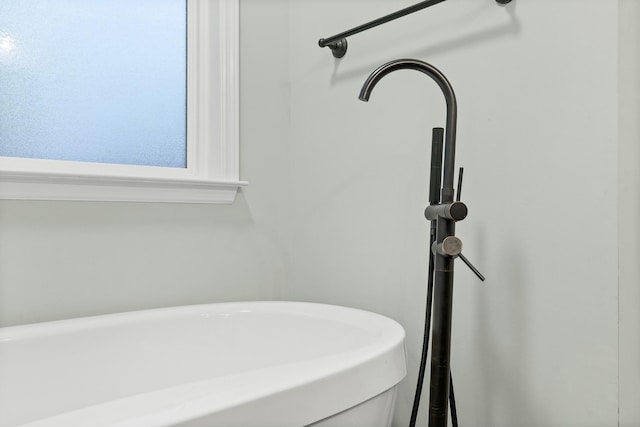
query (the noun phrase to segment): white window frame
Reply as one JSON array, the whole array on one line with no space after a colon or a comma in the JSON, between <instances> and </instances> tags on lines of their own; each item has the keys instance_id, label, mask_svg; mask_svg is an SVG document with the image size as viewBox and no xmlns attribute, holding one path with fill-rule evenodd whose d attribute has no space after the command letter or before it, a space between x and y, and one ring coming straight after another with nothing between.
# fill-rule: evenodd
<instances>
[{"instance_id":1,"label":"white window frame","mask_svg":"<svg viewBox=\"0 0 640 427\"><path fill-rule=\"evenodd\" d=\"M188 0L187 46L187 168L174 168L19 158L0 156L0 199L44 200L113 201L214 203L232 203L239 188L247 183L239 180L239 0Z\"/></svg>"}]
</instances>

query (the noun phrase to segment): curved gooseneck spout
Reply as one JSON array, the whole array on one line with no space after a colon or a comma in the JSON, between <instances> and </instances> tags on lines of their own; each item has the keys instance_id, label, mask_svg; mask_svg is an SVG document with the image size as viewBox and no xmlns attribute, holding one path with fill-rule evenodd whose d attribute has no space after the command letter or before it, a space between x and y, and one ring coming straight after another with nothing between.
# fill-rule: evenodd
<instances>
[{"instance_id":1,"label":"curved gooseneck spout","mask_svg":"<svg viewBox=\"0 0 640 427\"><path fill-rule=\"evenodd\" d=\"M367 102L375 85L385 76L395 71L403 69L410 69L422 72L434 79L443 92L446 101L447 109L445 141L445 148L443 182L441 201L445 203L452 202L454 195L453 183L454 179L456 134L457 112L457 103L454 91L451 85L447 79L437 68L423 61L412 59L399 59L387 63L376 69L366 80L361 90L359 97L360 100Z\"/></svg>"},{"instance_id":2,"label":"curved gooseneck spout","mask_svg":"<svg viewBox=\"0 0 640 427\"><path fill-rule=\"evenodd\" d=\"M444 163L442 168L442 153L441 130L435 128L432 146L432 157L430 205L424 214L431 223L431 252L429 264L429 289L433 289L433 303L431 365L429 406L429 427L447 427L448 396L451 391L450 384L450 365L454 261L462 249L462 242L455 237L455 222L466 217L466 206L460 202L453 202L454 194L453 184L455 153L457 112L457 104L454 92L449 82L441 72L430 64L415 59L400 59L383 64L369 76L362 87L359 98L364 101L368 100L375 85L385 76L394 71L404 69L412 69L426 74L436 81L443 93L447 104ZM426 362L428 333L424 345L418 384L411 425L415 425L415 421L422 383L423 367ZM431 312L430 296L428 295L425 331L428 331L429 320ZM459 216L453 209L457 203L463 206ZM443 169L440 198L436 193L441 181L440 169ZM455 242L455 250L448 251L445 247ZM434 159L434 154L441 158Z\"/></svg>"}]
</instances>

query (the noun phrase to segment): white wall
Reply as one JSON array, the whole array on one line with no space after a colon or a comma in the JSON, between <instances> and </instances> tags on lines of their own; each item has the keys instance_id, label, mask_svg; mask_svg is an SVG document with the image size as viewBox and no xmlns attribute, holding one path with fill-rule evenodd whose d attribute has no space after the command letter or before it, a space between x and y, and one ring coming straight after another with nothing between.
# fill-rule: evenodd
<instances>
[{"instance_id":1,"label":"white wall","mask_svg":"<svg viewBox=\"0 0 640 427\"><path fill-rule=\"evenodd\" d=\"M640 227L638 223L640 216L640 123L640 37L640 3L636 0L620 0L620 98L619 195L620 277L620 332L620 349L619 353L620 373L620 427L634 427L640 425L640 346L640 250Z\"/></svg>"},{"instance_id":2,"label":"white wall","mask_svg":"<svg viewBox=\"0 0 640 427\"><path fill-rule=\"evenodd\" d=\"M241 140L241 177L251 183L231 206L106 203L23 202L0 201L0 324L9 325L155 307L244 299L272 299L277 295L286 279L285 217L287 201L287 147L289 131L288 101L288 51L273 49L269 38L284 39L288 36L288 1L243 0L241 7ZM263 19L266 14L272 14L268 22Z\"/></svg>"},{"instance_id":3,"label":"white wall","mask_svg":"<svg viewBox=\"0 0 640 427\"><path fill-rule=\"evenodd\" d=\"M314 44L319 39L415 2L394 0L332 2L308 0L291 4L292 130L291 154L292 186L291 265L287 297L355 306L380 312L400 321L407 331L410 374L401 389L394 426L407 425L418 363L424 308L428 225L421 214L427 203L430 127L444 124L444 101L435 83L420 73L405 71L392 74L379 83L367 105L356 100L365 77L379 65L394 58L413 57L433 63L449 77L459 101L458 165L465 166L464 200L470 208L469 218L457 227L468 257L485 273L489 280L482 286L462 264L457 268L453 353L453 364L461 426L616 426L618 417L617 151L618 3L593 0L516 0L504 9L493 1L461 0L444 4L349 39L350 50L340 62Z\"/></svg>"}]
</instances>

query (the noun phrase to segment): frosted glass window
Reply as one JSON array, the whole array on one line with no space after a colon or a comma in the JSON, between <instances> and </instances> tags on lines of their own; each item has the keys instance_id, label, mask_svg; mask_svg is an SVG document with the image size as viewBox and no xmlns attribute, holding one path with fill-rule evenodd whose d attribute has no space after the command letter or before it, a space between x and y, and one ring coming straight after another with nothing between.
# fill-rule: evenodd
<instances>
[{"instance_id":1,"label":"frosted glass window","mask_svg":"<svg viewBox=\"0 0 640 427\"><path fill-rule=\"evenodd\" d=\"M0 0L0 156L186 168L186 105L187 11L186 0Z\"/></svg>"}]
</instances>

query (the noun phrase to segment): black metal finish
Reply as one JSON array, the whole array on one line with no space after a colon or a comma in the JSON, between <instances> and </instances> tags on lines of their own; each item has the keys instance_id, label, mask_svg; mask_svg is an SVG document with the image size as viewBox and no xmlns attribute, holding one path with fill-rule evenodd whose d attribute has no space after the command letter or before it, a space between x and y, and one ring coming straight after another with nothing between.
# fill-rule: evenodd
<instances>
[{"instance_id":1,"label":"black metal finish","mask_svg":"<svg viewBox=\"0 0 640 427\"><path fill-rule=\"evenodd\" d=\"M453 182L456 141L457 105L455 94L449 82L441 72L430 64L414 59L400 59L385 64L376 69L366 80L358 98L363 101L368 101L373 89L380 80L389 73L403 69L412 69L428 75L438 84L445 98L447 110L445 131L441 128L435 128L433 132L429 200L430 204L425 211L425 216L431 223L431 228L428 289L427 294L427 310L425 322L425 333L421 363L411 419L410 427L415 426L426 362L428 347L429 330L432 329L431 354L431 367L429 409L429 427L447 427L449 396L451 395L452 422L457 426L457 417L451 382L450 359L453 294L454 260L459 257L483 281L484 277L462 254L462 242L455 235L455 222L467 217L467 207L460 200L463 170L459 174L457 202L453 202L454 196ZM444 160L443 157L443 138L444 140Z\"/></svg>"},{"instance_id":2,"label":"black metal finish","mask_svg":"<svg viewBox=\"0 0 640 427\"><path fill-rule=\"evenodd\" d=\"M433 307L433 320L429 422L429 427L447 427L447 413L450 388L450 357L452 316L454 257L436 253L435 257ZM439 203L446 205L452 204L454 195L453 182L455 156L457 105L455 94L449 82L441 72L430 64L415 59L400 59L384 64L373 72L364 83L359 98L367 102L373 89L382 78L392 72L403 69L410 69L422 72L432 78L442 90L447 106L443 176L442 186ZM446 238L455 235L455 220L438 216L436 220L436 245L441 245Z\"/></svg>"},{"instance_id":3,"label":"black metal finish","mask_svg":"<svg viewBox=\"0 0 640 427\"><path fill-rule=\"evenodd\" d=\"M456 201L448 204L429 205L425 210L425 218L430 221L434 220L440 217L453 220L457 222L465 219L468 213L468 209L466 205L460 201Z\"/></svg>"},{"instance_id":4,"label":"black metal finish","mask_svg":"<svg viewBox=\"0 0 640 427\"><path fill-rule=\"evenodd\" d=\"M454 258L437 254L436 258L432 336L431 375L429 409L429 427L447 427L447 419L448 399L450 383L450 361L453 289ZM441 243L446 237L455 235L455 221L439 218L437 222L437 229L436 242Z\"/></svg>"},{"instance_id":5,"label":"black metal finish","mask_svg":"<svg viewBox=\"0 0 640 427\"><path fill-rule=\"evenodd\" d=\"M427 291L425 321L421 359L409 427L415 427L421 398L429 346L434 280L435 260L435 256L431 249L436 241L436 220L432 219L430 225L429 263ZM439 204L440 196L439 192L442 172L444 128L433 128L432 135L431 166L430 171L430 193L429 198L431 206Z\"/></svg>"},{"instance_id":6,"label":"black metal finish","mask_svg":"<svg viewBox=\"0 0 640 427\"><path fill-rule=\"evenodd\" d=\"M319 47L330 47L335 58L340 58L346 54L347 48L346 38L386 23L445 1L446 0L426 0L398 11L374 20L327 38L322 38L318 41ZM502 5L508 3L512 0L495 0Z\"/></svg>"},{"instance_id":7,"label":"black metal finish","mask_svg":"<svg viewBox=\"0 0 640 427\"><path fill-rule=\"evenodd\" d=\"M458 427L457 413L455 395L454 391L453 378L451 374L450 375L450 394L449 398L450 404L450 408L452 419L452 427Z\"/></svg>"},{"instance_id":8,"label":"black metal finish","mask_svg":"<svg viewBox=\"0 0 640 427\"><path fill-rule=\"evenodd\" d=\"M460 167L459 169L458 180L457 190L456 197L456 201L460 202L461 198L462 184L463 180L464 168Z\"/></svg>"},{"instance_id":9,"label":"black metal finish","mask_svg":"<svg viewBox=\"0 0 640 427\"><path fill-rule=\"evenodd\" d=\"M467 267L471 269L474 274L483 282L486 280L485 278L479 270L461 253L457 256L466 264Z\"/></svg>"},{"instance_id":10,"label":"black metal finish","mask_svg":"<svg viewBox=\"0 0 640 427\"><path fill-rule=\"evenodd\" d=\"M447 108L445 132L445 140L444 161L443 184L441 191L441 203L448 203L453 202L453 198L454 192L453 188L455 156L456 133L457 117L457 103L454 91L446 77L436 68L425 62L413 59L399 59L387 63L381 66L370 75L365 82L360 92L359 99L363 101L368 101L371 93L376 84L385 76L392 72L403 69L410 69L422 72L435 80L438 85L441 89L444 95Z\"/></svg>"}]
</instances>

